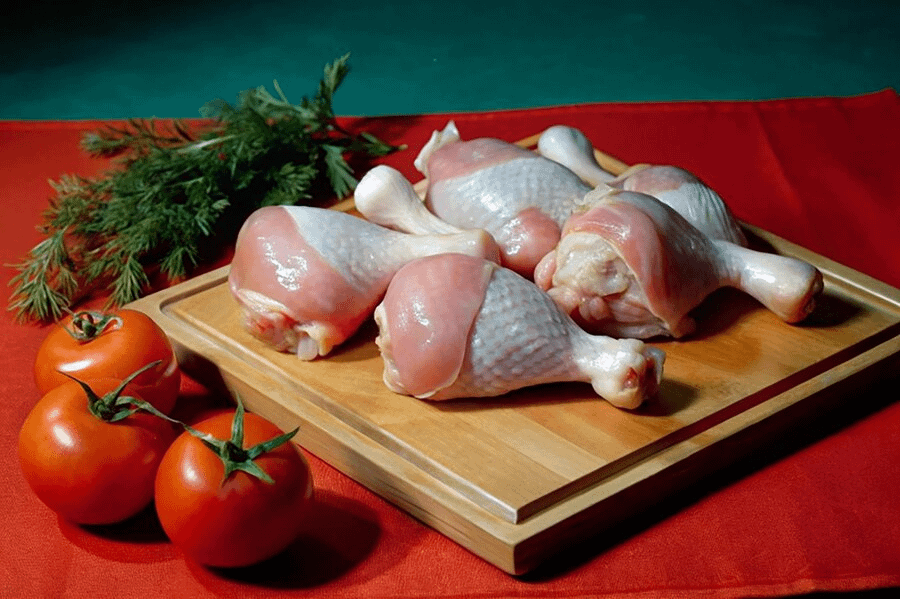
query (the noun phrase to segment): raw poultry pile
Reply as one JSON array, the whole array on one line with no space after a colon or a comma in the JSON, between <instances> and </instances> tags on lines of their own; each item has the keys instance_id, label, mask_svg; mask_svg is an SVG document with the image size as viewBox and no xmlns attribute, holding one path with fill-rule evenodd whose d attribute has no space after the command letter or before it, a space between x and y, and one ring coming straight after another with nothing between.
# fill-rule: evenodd
<instances>
[{"instance_id":1,"label":"raw poultry pile","mask_svg":"<svg viewBox=\"0 0 900 599\"><path fill-rule=\"evenodd\" d=\"M677 167L638 165L616 177L596 164L591 144L576 128L553 126L541 135L536 153L491 137L462 141L452 121L423 147L414 164L429 184L423 203L408 180L392 167L378 166L364 176L355 193L356 208L366 219L318 208L279 206L260 209L247 220L238 238L228 284L242 311L247 330L276 348L309 360L325 355L348 338L373 314L379 330L376 341L384 360L384 382L392 391L427 399L498 396L525 386L562 381L584 381L612 405L632 409L658 392L665 354L642 340L659 337L684 337L695 329L690 312L715 290L727 286L745 291L786 322L799 322L809 314L823 286L821 272L804 261L750 249L738 223L720 197L693 175Z\"/></svg>"}]
</instances>

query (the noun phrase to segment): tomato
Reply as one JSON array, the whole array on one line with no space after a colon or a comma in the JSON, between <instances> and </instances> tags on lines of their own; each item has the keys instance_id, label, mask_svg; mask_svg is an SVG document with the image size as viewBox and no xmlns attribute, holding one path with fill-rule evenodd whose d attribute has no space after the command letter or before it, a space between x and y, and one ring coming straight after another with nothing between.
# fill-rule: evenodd
<instances>
[{"instance_id":1,"label":"tomato","mask_svg":"<svg viewBox=\"0 0 900 599\"><path fill-rule=\"evenodd\" d=\"M180 383L180 371L173 348L164 331L146 314L128 308L109 313L81 312L68 316L52 329L38 349L34 369L35 381L40 392L44 395L55 387L70 381L66 374L82 380L107 377L123 379L143 366L158 360L160 364L140 375L133 383L139 395L167 415L173 408L178 395Z\"/></svg>"},{"instance_id":2,"label":"tomato","mask_svg":"<svg viewBox=\"0 0 900 599\"><path fill-rule=\"evenodd\" d=\"M306 527L313 495L313 482L307 461L296 445L273 424L256 414L244 413L239 402L237 410L230 410L210 416L179 436L165 454L156 476L155 505L160 523L173 544L190 559L207 566L232 567L251 565L278 554L293 542ZM226 474L225 461L233 459L241 463L255 445L279 438L281 443L249 461L270 478L269 482L239 468ZM193 433L209 435L217 440L225 460Z\"/></svg>"},{"instance_id":3,"label":"tomato","mask_svg":"<svg viewBox=\"0 0 900 599\"><path fill-rule=\"evenodd\" d=\"M157 467L177 433L172 424L160 417L143 412L128 414L116 421L107 421L91 412L89 396L79 382L69 381L54 388L40 399L26 418L19 434L18 452L21 468L26 480L39 499L51 509L67 520L81 524L106 524L123 521L147 507L152 500ZM122 388L124 382L116 377L83 381L99 396L108 398ZM121 396L141 399L132 385L125 386Z\"/></svg>"}]
</instances>

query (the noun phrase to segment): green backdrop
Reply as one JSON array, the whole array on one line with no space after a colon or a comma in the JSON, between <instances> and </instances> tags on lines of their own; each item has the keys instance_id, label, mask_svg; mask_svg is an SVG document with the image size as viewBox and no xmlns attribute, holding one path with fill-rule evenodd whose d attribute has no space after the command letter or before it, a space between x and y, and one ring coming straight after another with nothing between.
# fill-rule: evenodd
<instances>
[{"instance_id":1,"label":"green backdrop","mask_svg":"<svg viewBox=\"0 0 900 599\"><path fill-rule=\"evenodd\" d=\"M720 99L756 99L817 95L852 95L900 85L900 1L647 1L617 2L561 0L502 2L455 0L309 2L161 0L154 3L102 0L91 2L25 2L1 19L0 119L62 119L140 117L193 117L204 103L215 98L234 99L239 91L278 81L291 100L313 93L324 64L350 51L352 71L334 104L339 115L375 115L500 109L585 102Z\"/></svg>"}]
</instances>

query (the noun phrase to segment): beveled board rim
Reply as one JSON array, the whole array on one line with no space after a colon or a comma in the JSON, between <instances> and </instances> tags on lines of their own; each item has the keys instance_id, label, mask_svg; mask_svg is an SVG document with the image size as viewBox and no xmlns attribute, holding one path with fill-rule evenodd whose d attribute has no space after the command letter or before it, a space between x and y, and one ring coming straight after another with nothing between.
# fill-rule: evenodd
<instances>
[{"instance_id":1,"label":"beveled board rim","mask_svg":"<svg viewBox=\"0 0 900 599\"><path fill-rule=\"evenodd\" d=\"M225 283L227 266L146 297L128 306L152 315L173 339L187 372L194 371L209 382L219 376L231 393L240 393L250 410L255 410L285 428L301 425L306 432L297 441L312 453L510 574L519 573L541 561L564 541L596 529L598 524L624 515L629 509L618 504L610 514L597 515L600 506L613 503L617 495L642 482L664 477L665 472L686 463L690 457L758 423L776 416L784 409L811 399L847 378L861 375L873 366L896 360L900 352L900 328L895 324L858 350L853 350L798 383L781 389L713 422L704 430L705 440L700 443L690 435L652 455L625 464L611 476L579 488L521 518L487 510L453 488L372 439L320 406L310 405L298 413L295 406L279 396L285 393L283 377L257 372L241 363L241 357L215 346L216 341L177 317L172 310L179 302ZM816 254L761 229L742 222L746 229L779 252L809 261L822 270L828 287L852 296L877 310L890 312L900 323L900 290ZM581 534L572 528L576 523L584 525Z\"/></svg>"}]
</instances>

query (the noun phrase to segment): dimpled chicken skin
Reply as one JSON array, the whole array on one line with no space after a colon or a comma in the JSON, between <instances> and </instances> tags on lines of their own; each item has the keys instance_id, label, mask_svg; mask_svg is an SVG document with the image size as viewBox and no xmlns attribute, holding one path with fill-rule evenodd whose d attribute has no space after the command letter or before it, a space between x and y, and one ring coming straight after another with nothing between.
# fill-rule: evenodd
<instances>
[{"instance_id":1,"label":"dimpled chicken skin","mask_svg":"<svg viewBox=\"0 0 900 599\"><path fill-rule=\"evenodd\" d=\"M348 339L371 314L383 295L392 276L406 262L419 257L451 251L480 256L496 257L498 252L495 242L486 232L477 230L445 235L413 235L390 230L346 213L306 206L273 206L258 209L246 220L239 233L228 279L230 291L240 306L246 329L278 350L295 353L300 359L309 360L328 354L334 347Z\"/></svg>"},{"instance_id":2,"label":"dimpled chicken skin","mask_svg":"<svg viewBox=\"0 0 900 599\"><path fill-rule=\"evenodd\" d=\"M746 246L747 241L737 221L722 198L694 174L676 166L639 164L628 168L616 176L601 167L596 158L592 144L579 129L562 125L555 125L544 131L539 137L538 150L542 155L567 167L590 185L601 188L605 186L648 194L670 206L699 230L712 239L718 239Z\"/></svg>"},{"instance_id":3,"label":"dimpled chicken skin","mask_svg":"<svg viewBox=\"0 0 900 599\"><path fill-rule=\"evenodd\" d=\"M416 166L429 179L425 202L429 210L444 221L461 228L483 228L494 236L501 249L503 265L529 278L538 261L557 244L562 226L577 204L591 188L565 166L510 143L495 138L483 138L461 141L452 122L444 130L435 134L416 159Z\"/></svg>"},{"instance_id":4,"label":"dimpled chicken skin","mask_svg":"<svg viewBox=\"0 0 900 599\"><path fill-rule=\"evenodd\" d=\"M464 397L493 397L528 386L561 381L581 381L590 383L596 393L617 407L633 409L658 392L665 357L662 351L635 339L619 340L587 333L564 314L549 296L519 274L483 259L457 254L443 254L411 261L397 272L374 315L380 331L376 340L384 359L384 383L393 391L424 399L443 400Z\"/></svg>"},{"instance_id":5,"label":"dimpled chicken skin","mask_svg":"<svg viewBox=\"0 0 900 599\"><path fill-rule=\"evenodd\" d=\"M616 336L643 338L658 336L684 337L694 331L696 324L689 313L715 290L727 286L746 292L786 322L800 322L811 312L823 287L822 273L802 260L753 250L731 242L708 237L670 206L647 194L617 190L602 192L597 190L589 194L591 209L572 216L566 225L559 246L541 261L535 272L535 283L550 294L558 304L580 324L590 331Z\"/></svg>"}]
</instances>

